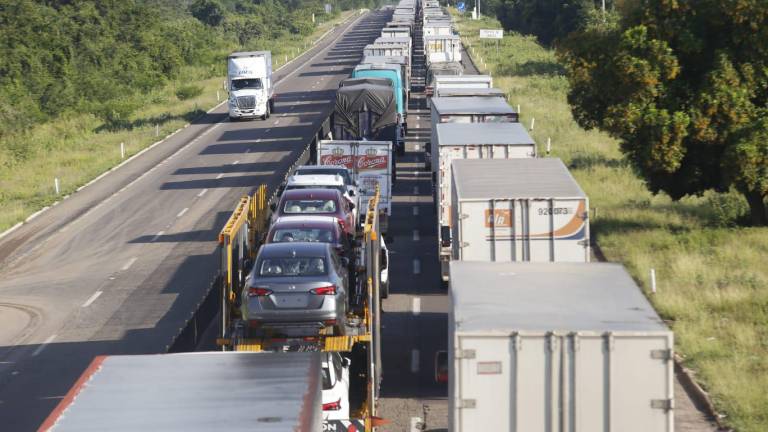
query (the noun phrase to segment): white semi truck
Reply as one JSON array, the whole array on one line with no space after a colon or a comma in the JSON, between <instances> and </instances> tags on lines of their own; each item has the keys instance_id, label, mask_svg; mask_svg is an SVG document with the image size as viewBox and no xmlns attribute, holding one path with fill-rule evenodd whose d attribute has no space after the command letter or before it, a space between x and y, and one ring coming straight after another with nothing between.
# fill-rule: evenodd
<instances>
[{"instance_id":1,"label":"white semi truck","mask_svg":"<svg viewBox=\"0 0 768 432\"><path fill-rule=\"evenodd\" d=\"M271 51L255 51L253 52L238 52L231 54L228 58L227 91L229 92L228 103L229 116L231 120L253 118L259 117L265 121L274 110L274 86L272 74Z\"/></svg>"}]
</instances>

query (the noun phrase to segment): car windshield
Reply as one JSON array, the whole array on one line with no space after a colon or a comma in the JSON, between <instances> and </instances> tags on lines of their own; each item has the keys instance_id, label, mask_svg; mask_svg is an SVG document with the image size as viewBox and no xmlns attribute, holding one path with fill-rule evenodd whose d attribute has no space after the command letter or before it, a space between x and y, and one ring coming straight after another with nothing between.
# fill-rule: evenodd
<instances>
[{"instance_id":1,"label":"car windshield","mask_svg":"<svg viewBox=\"0 0 768 432\"><path fill-rule=\"evenodd\" d=\"M274 277L307 276L327 275L327 266L324 258L318 257L287 257L285 258L264 258L260 264L259 271L260 276Z\"/></svg>"},{"instance_id":2,"label":"car windshield","mask_svg":"<svg viewBox=\"0 0 768 432\"><path fill-rule=\"evenodd\" d=\"M232 80L232 90L253 89L262 89L262 84L261 79L257 78L253 78L251 79L240 79Z\"/></svg>"},{"instance_id":3,"label":"car windshield","mask_svg":"<svg viewBox=\"0 0 768 432\"><path fill-rule=\"evenodd\" d=\"M311 228L289 228L285 229L276 229L272 238L272 242L314 242L331 243L334 241L333 234L329 229Z\"/></svg>"},{"instance_id":4,"label":"car windshield","mask_svg":"<svg viewBox=\"0 0 768 432\"><path fill-rule=\"evenodd\" d=\"M319 188L324 189L334 189L339 191L343 194L348 191L342 186L320 185L288 185L285 190L302 189L315 189Z\"/></svg>"},{"instance_id":5,"label":"car windshield","mask_svg":"<svg viewBox=\"0 0 768 432\"><path fill-rule=\"evenodd\" d=\"M332 213L336 212L336 203L331 199L308 199L306 200L286 200L283 210L285 214L319 213Z\"/></svg>"},{"instance_id":6,"label":"car windshield","mask_svg":"<svg viewBox=\"0 0 768 432\"><path fill-rule=\"evenodd\" d=\"M352 183L347 169L339 168L338 170L322 169L302 168L297 172L301 175L338 175L342 176L345 185L351 185Z\"/></svg>"}]
</instances>

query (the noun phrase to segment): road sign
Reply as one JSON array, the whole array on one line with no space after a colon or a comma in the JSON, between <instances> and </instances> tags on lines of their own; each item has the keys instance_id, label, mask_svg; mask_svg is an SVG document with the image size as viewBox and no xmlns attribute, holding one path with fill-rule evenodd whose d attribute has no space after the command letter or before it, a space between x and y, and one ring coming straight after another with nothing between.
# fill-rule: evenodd
<instances>
[{"instance_id":1,"label":"road sign","mask_svg":"<svg viewBox=\"0 0 768 432\"><path fill-rule=\"evenodd\" d=\"M501 29L481 29L480 32L480 38L483 39L502 39L503 37L503 30Z\"/></svg>"},{"instance_id":2,"label":"road sign","mask_svg":"<svg viewBox=\"0 0 768 432\"><path fill-rule=\"evenodd\" d=\"M465 12L466 8L466 4L463 2L458 2L457 5L457 10L460 12Z\"/></svg>"},{"instance_id":3,"label":"road sign","mask_svg":"<svg viewBox=\"0 0 768 432\"><path fill-rule=\"evenodd\" d=\"M332 11L332 5L330 4L325 4L324 6L325 12L326 14L330 14Z\"/></svg>"}]
</instances>

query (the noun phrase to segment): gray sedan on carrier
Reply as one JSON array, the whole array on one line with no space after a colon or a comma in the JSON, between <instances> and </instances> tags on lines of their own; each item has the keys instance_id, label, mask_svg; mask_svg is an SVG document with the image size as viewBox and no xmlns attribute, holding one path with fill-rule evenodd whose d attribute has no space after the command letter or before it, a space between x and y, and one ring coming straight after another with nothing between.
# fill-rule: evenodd
<instances>
[{"instance_id":1,"label":"gray sedan on carrier","mask_svg":"<svg viewBox=\"0 0 768 432\"><path fill-rule=\"evenodd\" d=\"M340 258L328 243L314 243L292 242L264 244L260 249L254 266L247 279L242 295L241 313L251 328L267 328L280 331L288 336L304 336L315 335L320 328L333 327L335 335L344 334L349 289L346 258Z\"/></svg>"}]
</instances>

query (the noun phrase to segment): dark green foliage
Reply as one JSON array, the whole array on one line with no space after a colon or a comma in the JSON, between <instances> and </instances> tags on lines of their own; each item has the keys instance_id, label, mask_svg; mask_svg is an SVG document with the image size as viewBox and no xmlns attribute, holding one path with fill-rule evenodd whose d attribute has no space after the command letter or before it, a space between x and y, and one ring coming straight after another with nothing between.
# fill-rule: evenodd
<instances>
[{"instance_id":1,"label":"dark green foliage","mask_svg":"<svg viewBox=\"0 0 768 432\"><path fill-rule=\"evenodd\" d=\"M203 87L195 85L185 85L178 88L175 93L179 100L184 100L194 98L201 95L203 91Z\"/></svg>"},{"instance_id":2,"label":"dark green foliage","mask_svg":"<svg viewBox=\"0 0 768 432\"><path fill-rule=\"evenodd\" d=\"M195 18L208 25L213 26L217 26L221 24L224 19L224 7L217 0L195 0L190 6L190 11Z\"/></svg>"},{"instance_id":3,"label":"dark green foliage","mask_svg":"<svg viewBox=\"0 0 768 432\"><path fill-rule=\"evenodd\" d=\"M581 28L596 9L596 2L592 0L494 0L484 5L482 0L480 4L484 13L489 9L491 13L495 14L506 30L516 31L522 34L529 34L534 35L544 44L549 45L556 41Z\"/></svg>"},{"instance_id":4,"label":"dark green foliage","mask_svg":"<svg viewBox=\"0 0 768 432\"><path fill-rule=\"evenodd\" d=\"M763 0L735 0L727 2L712 0L667 2L659 0L644 0L627 9L623 18L604 25L589 25L581 32L572 34L563 47L562 57L567 66L571 88L569 98L575 119L586 128L596 127L607 131L622 141L622 150L653 192L665 191L675 199L709 190L725 191L733 187L744 195L749 205L752 222L757 225L768 225L765 199L768 195L768 19L768 11Z\"/></svg>"}]
</instances>

